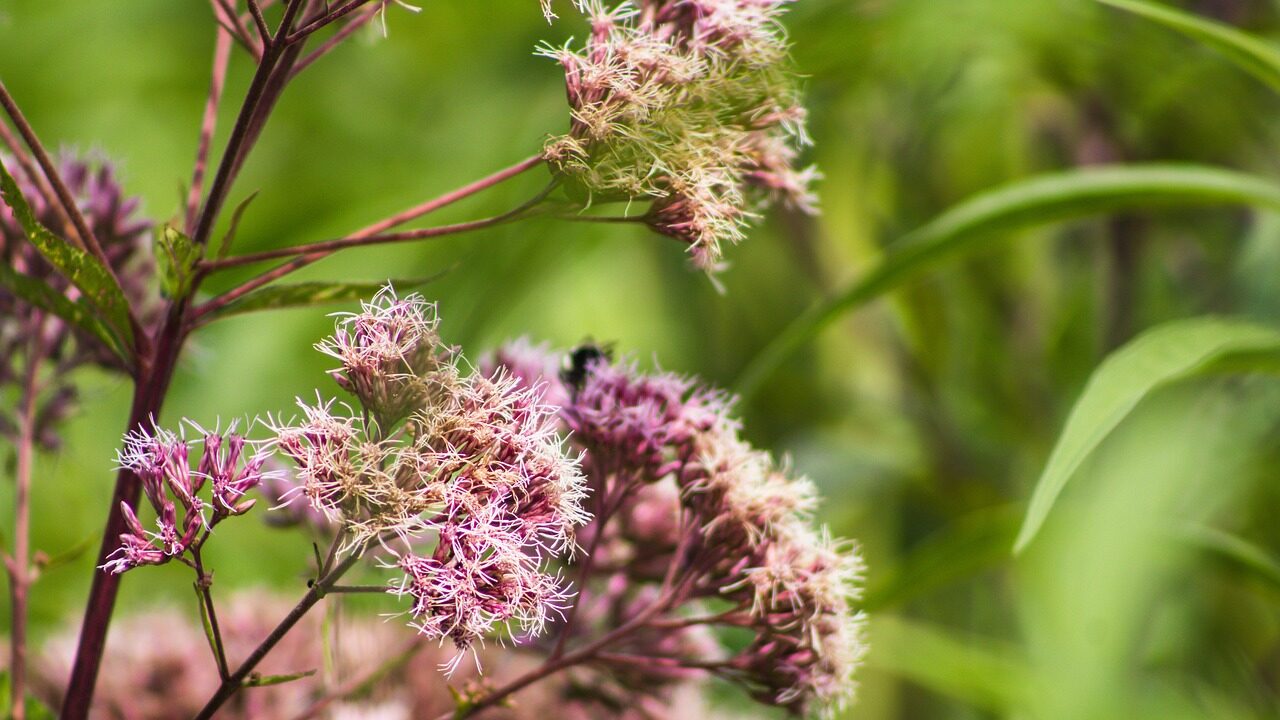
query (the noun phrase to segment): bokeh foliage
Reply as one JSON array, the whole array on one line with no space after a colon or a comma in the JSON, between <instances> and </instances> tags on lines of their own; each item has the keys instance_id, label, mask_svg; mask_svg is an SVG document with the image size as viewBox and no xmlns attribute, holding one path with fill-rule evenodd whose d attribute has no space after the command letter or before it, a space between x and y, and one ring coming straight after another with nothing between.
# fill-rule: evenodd
<instances>
[{"instance_id":1,"label":"bokeh foliage","mask_svg":"<svg viewBox=\"0 0 1280 720\"><path fill-rule=\"evenodd\" d=\"M1034 487L1075 403L1104 359L1148 329L1197 315L1231 315L1274 327L1280 317L1280 215L1234 203L1210 207L1186 199L1148 209L1141 201L1062 223L1052 211L985 232L972 251L950 255L832 320L759 382L739 408L752 439L791 456L825 490L827 518L841 535L858 537L868 558L872 650L854 718L957 718L1274 717L1280 713L1280 528L1275 521L1280 385L1262 352L1156 387L1103 436L1074 474L1024 553L1011 552ZM819 218L776 214L730 254L724 295L686 265L677 245L638 228L532 221L417 245L353 251L310 267L302 277L368 281L448 271L425 291L440 302L444 334L473 354L520 333L566 346L591 336L673 369L734 387L755 357L819 299L834 296L894 252L894 243L968 197L1027 178L1100 164L1178 162L1280 178L1280 94L1218 52L1156 22L1084 0L805 0L788 15L798 66L805 72L824 213ZM536 42L583 32L569 20L548 28L533 0L429 0L420 16L392 11L387 39L372 31L307 71L284 98L231 201L259 191L240 228L241 251L329 238L527 156L566 124L560 73L531 52ZM120 163L124 183L159 221L175 211L194 150L213 46L207 4L193 0L133 0L124 4L6 0L0 7L0 73L49 144L100 150ZM331 390L326 359L310 348L331 323L320 310L236 316L203 330L185 359L162 420L290 412L295 396ZM52 554L97 537L111 485L110 461L127 411L128 387L86 374L84 408L67 429L65 448L37 465L34 545ZM303 537L243 524L209 546L220 587L269 582L297 588L310 551ZM43 637L81 610L91 561L87 556L44 577L34 590L34 629ZM1280 33L1280 8L1266 0L1197 0L1168 5L1246 30L1266 44ZM167 567L128 577L120 601L126 612L168 595L189 602L186 575ZM440 216L446 221L508 210L537 190L544 178L526 177ZM227 97L243 93L249 68L234 64Z\"/></svg>"}]
</instances>

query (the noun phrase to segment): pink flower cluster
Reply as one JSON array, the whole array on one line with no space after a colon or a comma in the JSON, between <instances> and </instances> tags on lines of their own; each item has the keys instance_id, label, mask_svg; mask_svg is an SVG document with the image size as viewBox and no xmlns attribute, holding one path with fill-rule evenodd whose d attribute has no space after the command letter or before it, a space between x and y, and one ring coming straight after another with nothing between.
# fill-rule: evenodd
<instances>
[{"instance_id":1,"label":"pink flower cluster","mask_svg":"<svg viewBox=\"0 0 1280 720\"><path fill-rule=\"evenodd\" d=\"M400 571L388 591L411 599L411 624L430 639L450 638L460 650L470 649L477 640L504 630L513 636L539 634L548 619L562 610L568 597L550 561L574 552L576 527L590 519L581 506L587 491L576 459L565 452L556 407L545 403L543 386L528 387L505 373L465 375L458 367L459 353L440 344L434 308L417 295L400 298L388 287L357 313L340 319L334 336L317 346L342 361L334 375L376 421L369 424L331 401L300 403L306 416L301 423L275 423L278 447L298 465L298 484L293 492L338 524L348 539L343 549L351 554L396 537L400 542L387 566Z\"/></svg>"},{"instance_id":2,"label":"pink flower cluster","mask_svg":"<svg viewBox=\"0 0 1280 720\"><path fill-rule=\"evenodd\" d=\"M126 503L121 503L121 511L130 530L120 536L121 544L103 568L118 574L138 566L163 564L197 546L217 524L228 517L244 514L256 503L256 499L246 499L244 495L272 475L262 468L270 452L263 446L254 447L234 431L234 426L225 434L201 431L203 448L194 470L190 463L191 444L173 432L155 426L150 432L140 427L125 436L123 449L118 452L118 465L135 473L141 481L145 495L156 514L156 531L146 531L133 509ZM210 500L203 500L199 495L207 482L210 487Z\"/></svg>"},{"instance_id":3,"label":"pink flower cluster","mask_svg":"<svg viewBox=\"0 0 1280 720\"><path fill-rule=\"evenodd\" d=\"M553 167L587 203L641 200L652 201L645 220L652 229L686 243L697 267L710 271L720 268L723 244L739 242L758 204L779 201L812 213L815 200L808 187L817 172L794 169L799 147L808 143L796 81L789 68L788 47L779 19L788 0L641 0L607 5L601 0L576 0L575 5L588 16L591 31L583 47L543 47L540 52L562 64L571 114L570 133L550 139L544 153Z\"/></svg>"},{"instance_id":4,"label":"pink flower cluster","mask_svg":"<svg viewBox=\"0 0 1280 720\"><path fill-rule=\"evenodd\" d=\"M674 643L693 615L707 614L698 624L742 628L755 638L740 652L728 657L712 652L666 653L663 668L691 667L709 671L746 686L758 700L802 714L839 708L854 691L853 673L865 652L862 615L853 609L860 593L863 563L850 543L834 540L811 520L818 499L813 486L741 439L737 422L728 416L729 401L720 393L670 374L644 374L631 365L599 357L587 363L579 383L565 388L572 399L561 414L586 452L584 463L596 499L618 498L617 503L597 507L597 518L584 532L596 550L598 592L612 593L621 576L633 599L656 589L662 626Z\"/></svg>"}]
</instances>

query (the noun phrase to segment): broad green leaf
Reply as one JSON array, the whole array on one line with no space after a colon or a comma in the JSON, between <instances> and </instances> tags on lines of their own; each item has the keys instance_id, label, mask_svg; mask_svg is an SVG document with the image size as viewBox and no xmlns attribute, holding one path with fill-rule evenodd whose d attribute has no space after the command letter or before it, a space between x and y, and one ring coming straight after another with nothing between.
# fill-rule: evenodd
<instances>
[{"instance_id":1,"label":"broad green leaf","mask_svg":"<svg viewBox=\"0 0 1280 720\"><path fill-rule=\"evenodd\" d=\"M205 324L215 319L232 315L269 310L312 306L330 303L349 302L369 297L386 285L387 281L350 283L316 281L271 285L254 291L237 300L202 317L199 324ZM439 278L441 273L427 278L390 281L398 289L410 289L420 287Z\"/></svg>"},{"instance_id":2,"label":"broad green leaf","mask_svg":"<svg viewBox=\"0 0 1280 720\"><path fill-rule=\"evenodd\" d=\"M183 298L189 293L196 265L200 259L202 252L192 239L167 223L159 229L156 236L154 253L162 291L169 298Z\"/></svg>"},{"instance_id":3,"label":"broad green leaf","mask_svg":"<svg viewBox=\"0 0 1280 720\"><path fill-rule=\"evenodd\" d=\"M1103 4L1131 12L1177 31L1219 52L1238 66L1256 77L1276 90L1280 90L1280 50L1263 40L1225 24L1198 16L1172 7L1143 0L1096 0Z\"/></svg>"},{"instance_id":4,"label":"broad green leaf","mask_svg":"<svg viewBox=\"0 0 1280 720\"><path fill-rule=\"evenodd\" d=\"M855 309L936 267L944 259L981 248L1004 231L1117 211L1160 206L1244 204L1280 209L1280 184L1264 178L1216 168L1190 165L1155 164L1088 168L1034 177L985 192L957 205L889 247L880 263L837 294L813 306L773 339L745 368L735 388L741 396L750 397L794 352L846 312Z\"/></svg>"},{"instance_id":5,"label":"broad green leaf","mask_svg":"<svg viewBox=\"0 0 1280 720\"><path fill-rule=\"evenodd\" d=\"M127 299L109 270L95 258L56 235L41 225L20 191L13 177L0 165L0 196L11 209L28 238L46 260L80 290L92 305L97 308L105 322L111 325L127 346L131 346L133 338Z\"/></svg>"},{"instance_id":6,"label":"broad green leaf","mask_svg":"<svg viewBox=\"0 0 1280 720\"><path fill-rule=\"evenodd\" d=\"M1182 539L1197 548L1249 573L1274 589L1280 590L1280 562L1264 549L1238 536L1210 527L1198 525L1183 530Z\"/></svg>"},{"instance_id":7,"label":"broad green leaf","mask_svg":"<svg viewBox=\"0 0 1280 720\"><path fill-rule=\"evenodd\" d=\"M971 705L994 712L997 716L1009 716L1012 710L1025 706L1032 685L1027 663L1011 649L995 641L957 634L947 629L897 617L877 615L872 617L870 632L871 651L867 656L868 666L905 678L936 692L959 699Z\"/></svg>"},{"instance_id":8,"label":"broad green leaf","mask_svg":"<svg viewBox=\"0 0 1280 720\"><path fill-rule=\"evenodd\" d=\"M99 339L128 363L129 359L127 351L120 346L119 341L103 324L92 309L83 300L73 301L64 294L37 278L20 275L7 265L0 265L0 286L5 287L31 305L57 316L72 325Z\"/></svg>"},{"instance_id":9,"label":"broad green leaf","mask_svg":"<svg viewBox=\"0 0 1280 720\"><path fill-rule=\"evenodd\" d=\"M1196 318L1167 323L1145 333L1113 353L1096 369L1072 410L1034 490L1024 522L1014 546L1014 553L1021 552L1035 536L1065 486L1086 458L1146 396L1160 387L1209 371L1250 369L1242 360L1249 359L1259 370L1274 371L1280 348L1280 331L1246 322L1215 318Z\"/></svg>"},{"instance_id":10,"label":"broad green leaf","mask_svg":"<svg viewBox=\"0 0 1280 720\"><path fill-rule=\"evenodd\" d=\"M243 687L260 687L283 684L315 675L317 671L313 669L311 670L298 672L289 674L273 675L262 675L256 672L249 675L243 682Z\"/></svg>"}]
</instances>

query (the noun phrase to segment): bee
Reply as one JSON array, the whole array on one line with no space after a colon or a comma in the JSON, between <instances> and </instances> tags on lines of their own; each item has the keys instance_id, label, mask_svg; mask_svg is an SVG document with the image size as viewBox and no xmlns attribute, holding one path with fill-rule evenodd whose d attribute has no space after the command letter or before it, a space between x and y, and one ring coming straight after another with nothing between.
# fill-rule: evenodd
<instances>
[{"instance_id":1,"label":"bee","mask_svg":"<svg viewBox=\"0 0 1280 720\"><path fill-rule=\"evenodd\" d=\"M613 343L597 344L588 339L584 343L573 349L567 354L565 366L561 372L561 380L570 387L574 393L581 389L585 381L591 365L595 362L601 360L609 363L613 357Z\"/></svg>"}]
</instances>

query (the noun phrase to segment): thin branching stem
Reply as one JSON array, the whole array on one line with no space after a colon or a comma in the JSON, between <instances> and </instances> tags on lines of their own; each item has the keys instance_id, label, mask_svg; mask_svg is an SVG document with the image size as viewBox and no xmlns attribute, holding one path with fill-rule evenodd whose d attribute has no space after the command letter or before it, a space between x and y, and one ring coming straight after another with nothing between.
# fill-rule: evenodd
<instances>
[{"instance_id":1,"label":"thin branching stem","mask_svg":"<svg viewBox=\"0 0 1280 720\"><path fill-rule=\"evenodd\" d=\"M263 49L250 33L230 0L210 0L214 10L215 19L220 27L229 33L247 51L256 59L262 58Z\"/></svg>"},{"instance_id":2,"label":"thin branching stem","mask_svg":"<svg viewBox=\"0 0 1280 720\"><path fill-rule=\"evenodd\" d=\"M0 138L5 144L29 180L34 183L46 205L57 217L64 235L73 244L81 250L85 248L65 211L47 180L5 122L0 122Z\"/></svg>"},{"instance_id":3,"label":"thin branching stem","mask_svg":"<svg viewBox=\"0 0 1280 720\"><path fill-rule=\"evenodd\" d=\"M309 19L287 37L284 42L292 44L299 41L367 4L371 0L348 0L350 1L327 11L318 17Z\"/></svg>"},{"instance_id":4,"label":"thin branching stem","mask_svg":"<svg viewBox=\"0 0 1280 720\"><path fill-rule=\"evenodd\" d=\"M312 64L333 50L344 41L377 16L378 12L388 4L391 0L378 0L365 8L358 16L347 23L330 37L296 63L290 72L290 79L296 76Z\"/></svg>"},{"instance_id":5,"label":"thin branching stem","mask_svg":"<svg viewBox=\"0 0 1280 720\"><path fill-rule=\"evenodd\" d=\"M262 100L270 79L284 48L280 41L285 37L303 5L305 0L290 0L286 4L283 18L272 40L267 46L249 87L233 128L213 182L192 236L198 246L206 244L232 184L241 156L252 144L251 127L259 104Z\"/></svg>"},{"instance_id":6,"label":"thin branching stem","mask_svg":"<svg viewBox=\"0 0 1280 720\"><path fill-rule=\"evenodd\" d=\"M205 570L199 545L191 548L192 562L196 577L196 587L203 606L203 613L208 620L210 641L218 668L220 679L225 681L230 675L224 643L211 591L212 575ZM205 538L209 537L206 532Z\"/></svg>"},{"instance_id":7,"label":"thin branching stem","mask_svg":"<svg viewBox=\"0 0 1280 720\"><path fill-rule=\"evenodd\" d=\"M85 248L107 266L107 270L115 277L114 271L111 267L101 247L80 210L76 201L36 134L5 85L0 80L0 104L25 142L44 174Z\"/></svg>"},{"instance_id":8,"label":"thin branching stem","mask_svg":"<svg viewBox=\"0 0 1280 720\"><path fill-rule=\"evenodd\" d=\"M264 44L271 42L271 34L261 8L257 0L247 0L248 9L257 30L261 39Z\"/></svg>"},{"instance_id":9,"label":"thin branching stem","mask_svg":"<svg viewBox=\"0 0 1280 720\"><path fill-rule=\"evenodd\" d=\"M336 239L234 256L205 263L202 268L207 272L288 257L322 254L326 255L345 248L394 243L438 237L481 229L523 218L551 192L555 184L549 185L527 202L506 213L478 220L394 233L382 233L381 230L401 224L495 184L532 166L526 160L515 167L521 168L512 173L510 169L401 213L348 236Z\"/></svg>"},{"instance_id":10,"label":"thin branching stem","mask_svg":"<svg viewBox=\"0 0 1280 720\"><path fill-rule=\"evenodd\" d=\"M208 720L238 691L242 688L245 680L262 660L285 636L330 590L360 559L358 551L340 562L327 574L312 584L308 591L283 620L277 625L263 642L222 682L217 690L197 716L195 720Z\"/></svg>"},{"instance_id":11,"label":"thin branching stem","mask_svg":"<svg viewBox=\"0 0 1280 720\"><path fill-rule=\"evenodd\" d=\"M193 233L203 191L203 187L210 149L216 128L218 112L223 91L230 57L231 35L224 29L220 27L216 34L215 47L209 92L203 116L196 158L193 171L192 180L187 199L186 230L188 234Z\"/></svg>"},{"instance_id":12,"label":"thin branching stem","mask_svg":"<svg viewBox=\"0 0 1280 720\"><path fill-rule=\"evenodd\" d=\"M28 347L24 379L20 398L14 504L15 518L13 555L5 559L9 578L11 602L10 673L10 716L16 720L24 720L25 714L27 647L27 619L31 581L30 558L30 495L36 437L38 382L39 369L44 353L43 313L35 312L30 319L35 330Z\"/></svg>"}]
</instances>

